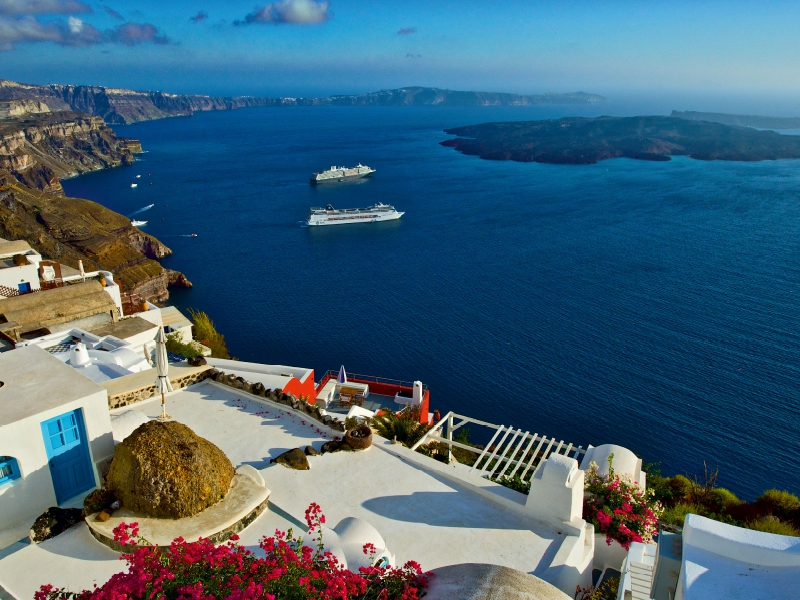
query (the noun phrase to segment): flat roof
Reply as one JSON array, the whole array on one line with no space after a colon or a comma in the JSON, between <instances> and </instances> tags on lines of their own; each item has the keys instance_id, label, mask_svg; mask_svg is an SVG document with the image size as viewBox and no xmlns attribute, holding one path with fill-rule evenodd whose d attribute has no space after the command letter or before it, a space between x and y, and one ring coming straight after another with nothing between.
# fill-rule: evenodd
<instances>
[{"instance_id":1,"label":"flat roof","mask_svg":"<svg viewBox=\"0 0 800 600\"><path fill-rule=\"evenodd\" d=\"M119 321L106 324L87 331L90 333L99 337L104 337L110 335L120 339L125 339L152 329L157 329L158 326L138 316L126 318ZM155 331L153 335L155 337Z\"/></svg>"},{"instance_id":2,"label":"flat roof","mask_svg":"<svg viewBox=\"0 0 800 600\"><path fill-rule=\"evenodd\" d=\"M26 240L16 240L12 241L0 241L0 256L4 256L29 252L33 250L33 249Z\"/></svg>"},{"instance_id":3,"label":"flat roof","mask_svg":"<svg viewBox=\"0 0 800 600\"><path fill-rule=\"evenodd\" d=\"M307 418L292 413L285 407L209 381L166 395L166 410L172 417L222 449L235 467L247 463L261 472L271 492L268 509L239 534L244 547L255 548L262 537L290 527L305 537L304 511L312 501L320 504L331 528L346 516L360 517L374 526L383 537L400 565L413 558L426 570L453 563L488 563L512 567L528 573L550 565L564 538L552 528L513 511L489 499L381 448L390 442L374 436L374 448L354 453L343 452L310 457L310 471L296 471L268 462L289 449L311 445L318 448L334 435ZM117 555L91 537L84 522L57 537L36 545L22 539L0 554L0 584L18 598L30 598L43 582L77 591L99 585L124 568ZM111 411L112 415L131 410L140 411L153 420L161 413L160 397ZM27 567L32 564L40 566L35 571Z\"/></svg>"},{"instance_id":4,"label":"flat roof","mask_svg":"<svg viewBox=\"0 0 800 600\"><path fill-rule=\"evenodd\" d=\"M31 345L0 354L0 379L4 384L0 389L0 426L8 425L93 394L104 391L102 387L82 375L74 369L38 346Z\"/></svg>"},{"instance_id":5,"label":"flat roof","mask_svg":"<svg viewBox=\"0 0 800 600\"><path fill-rule=\"evenodd\" d=\"M7 320L16 322L20 334L58 324L66 323L95 314L116 312L116 306L110 295L106 293L98 280L85 282L44 291L39 293L17 296L0 300L0 312Z\"/></svg>"},{"instance_id":6,"label":"flat roof","mask_svg":"<svg viewBox=\"0 0 800 600\"><path fill-rule=\"evenodd\" d=\"M160 309L163 325L166 326L178 327L191 326L193 323L174 306L168 306Z\"/></svg>"},{"instance_id":7,"label":"flat roof","mask_svg":"<svg viewBox=\"0 0 800 600\"><path fill-rule=\"evenodd\" d=\"M333 433L323 438L315 421L291 414L285 407L211 382L204 382L166 397L166 412L222 449L234 465L249 464L260 470L271 491L269 510L282 512L295 523L304 523L304 511L312 501L320 504L330 527L349 516L361 518L373 525L384 538L399 564L416 559L425 570L456 563L492 563L530 572L549 565L565 537L551 527L505 507L432 471L428 471L382 448L388 441L373 435L373 448L359 452L342 452L310 457L310 471L295 471L276 464L270 465L269 460L290 449L310 445L318 449ZM154 419L161 413L159 398L125 408L139 410ZM262 529L258 521L244 532L255 539L274 532Z\"/></svg>"}]
</instances>

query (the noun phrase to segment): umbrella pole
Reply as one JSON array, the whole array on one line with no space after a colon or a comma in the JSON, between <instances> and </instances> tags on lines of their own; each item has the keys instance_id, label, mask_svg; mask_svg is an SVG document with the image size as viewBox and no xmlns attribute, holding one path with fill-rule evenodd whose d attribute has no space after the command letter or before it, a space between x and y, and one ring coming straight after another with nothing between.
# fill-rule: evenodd
<instances>
[{"instance_id":1,"label":"umbrella pole","mask_svg":"<svg viewBox=\"0 0 800 600\"><path fill-rule=\"evenodd\" d=\"M163 391L161 394L162 404L161 402L162 408L160 420L164 421L172 417L166 414L165 407L165 394Z\"/></svg>"}]
</instances>

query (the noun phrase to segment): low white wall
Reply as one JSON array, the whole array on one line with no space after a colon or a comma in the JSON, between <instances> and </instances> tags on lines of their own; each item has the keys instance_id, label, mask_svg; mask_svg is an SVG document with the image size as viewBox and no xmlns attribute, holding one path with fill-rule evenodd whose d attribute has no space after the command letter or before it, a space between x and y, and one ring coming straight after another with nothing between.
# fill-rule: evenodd
<instances>
[{"instance_id":1,"label":"low white wall","mask_svg":"<svg viewBox=\"0 0 800 600\"><path fill-rule=\"evenodd\" d=\"M269 365L257 363L237 361L215 358L207 359L208 364L227 372L239 371L272 376L278 376L287 375L294 377L303 383L313 373L313 369L309 369L279 365Z\"/></svg>"},{"instance_id":2,"label":"low white wall","mask_svg":"<svg viewBox=\"0 0 800 600\"><path fill-rule=\"evenodd\" d=\"M683 555L691 554L692 547L710 552L722 557L743 562L776 567L800 567L800 538L767 533L734 526L716 521L692 513L686 517L683 532Z\"/></svg>"},{"instance_id":3,"label":"low white wall","mask_svg":"<svg viewBox=\"0 0 800 600\"><path fill-rule=\"evenodd\" d=\"M578 534L585 524L582 518L585 472L579 469L576 459L553 453L543 464L532 478L530 491L525 504L526 509L533 518L557 527L571 527Z\"/></svg>"},{"instance_id":4,"label":"low white wall","mask_svg":"<svg viewBox=\"0 0 800 600\"><path fill-rule=\"evenodd\" d=\"M97 464L113 455L114 448L108 406L107 393L103 390L81 399L61 405L55 408L0 428L0 455L13 457L17 460L20 471L20 478L0 485L0 528L4 529L24 521L31 522L49 507L55 506L56 502L41 425L44 421L78 409L82 411L96 483L100 481Z\"/></svg>"}]
</instances>

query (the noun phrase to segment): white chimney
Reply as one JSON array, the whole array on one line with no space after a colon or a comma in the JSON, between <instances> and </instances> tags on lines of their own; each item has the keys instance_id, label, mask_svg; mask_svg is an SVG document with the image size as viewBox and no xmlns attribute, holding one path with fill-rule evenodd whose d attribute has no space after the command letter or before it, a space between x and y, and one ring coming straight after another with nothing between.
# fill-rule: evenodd
<instances>
[{"instance_id":1,"label":"white chimney","mask_svg":"<svg viewBox=\"0 0 800 600\"><path fill-rule=\"evenodd\" d=\"M84 367L91 364L91 359L88 354L88 351L84 343L79 342L70 348L70 364L74 367Z\"/></svg>"},{"instance_id":2,"label":"white chimney","mask_svg":"<svg viewBox=\"0 0 800 600\"><path fill-rule=\"evenodd\" d=\"M421 381L415 381L413 385L413 399L412 406L421 406L423 397L423 387Z\"/></svg>"}]
</instances>

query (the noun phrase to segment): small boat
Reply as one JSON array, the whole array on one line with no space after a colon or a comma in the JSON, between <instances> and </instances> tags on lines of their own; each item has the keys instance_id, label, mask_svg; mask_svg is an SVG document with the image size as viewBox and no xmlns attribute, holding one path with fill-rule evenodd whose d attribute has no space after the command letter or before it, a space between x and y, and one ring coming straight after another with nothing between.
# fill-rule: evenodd
<instances>
[{"instance_id":1,"label":"small boat","mask_svg":"<svg viewBox=\"0 0 800 600\"><path fill-rule=\"evenodd\" d=\"M147 221L132 220L131 223L132 226L139 227L143 226L147 224Z\"/></svg>"},{"instance_id":2,"label":"small boat","mask_svg":"<svg viewBox=\"0 0 800 600\"><path fill-rule=\"evenodd\" d=\"M132 188L136 188L137 186L137 184L135 183L133 183L129 186Z\"/></svg>"},{"instance_id":3,"label":"small boat","mask_svg":"<svg viewBox=\"0 0 800 600\"><path fill-rule=\"evenodd\" d=\"M198 234L194 233L190 234L190 237L198 237Z\"/></svg>"},{"instance_id":4,"label":"small boat","mask_svg":"<svg viewBox=\"0 0 800 600\"><path fill-rule=\"evenodd\" d=\"M136 178L141 178L141 175L136 175Z\"/></svg>"}]
</instances>

